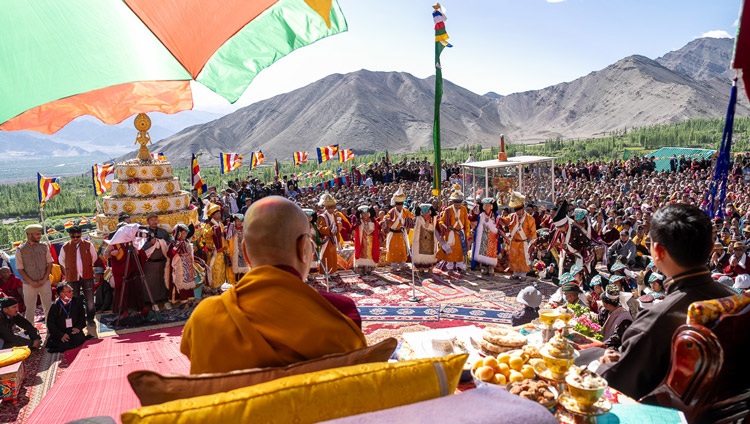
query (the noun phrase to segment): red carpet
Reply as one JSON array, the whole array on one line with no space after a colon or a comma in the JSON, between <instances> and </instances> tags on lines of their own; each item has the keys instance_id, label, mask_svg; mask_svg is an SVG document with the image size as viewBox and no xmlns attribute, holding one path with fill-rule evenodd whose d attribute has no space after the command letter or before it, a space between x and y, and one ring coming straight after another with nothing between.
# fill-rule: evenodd
<instances>
[{"instance_id":1,"label":"red carpet","mask_svg":"<svg viewBox=\"0 0 750 424\"><path fill-rule=\"evenodd\" d=\"M189 374L189 361L179 350L182 327L174 327L89 341L83 348L66 353L66 359L73 361L29 418L27 423L60 423L93 416L110 416L120 423L120 413L139 407L140 403L128 384L126 376L132 371L146 369L164 373Z\"/></svg>"}]
</instances>

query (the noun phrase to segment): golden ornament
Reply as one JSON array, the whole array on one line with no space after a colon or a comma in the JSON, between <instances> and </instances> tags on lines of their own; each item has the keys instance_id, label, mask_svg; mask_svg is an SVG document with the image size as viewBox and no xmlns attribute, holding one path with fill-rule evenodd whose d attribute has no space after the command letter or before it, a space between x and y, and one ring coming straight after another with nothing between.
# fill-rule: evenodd
<instances>
[{"instance_id":1,"label":"golden ornament","mask_svg":"<svg viewBox=\"0 0 750 424\"><path fill-rule=\"evenodd\" d=\"M125 195L127 191L127 187L123 184L117 184L116 186L116 190L117 194L121 195Z\"/></svg>"},{"instance_id":2,"label":"golden ornament","mask_svg":"<svg viewBox=\"0 0 750 424\"><path fill-rule=\"evenodd\" d=\"M144 203L143 205L143 209L148 212L151 211L152 207L151 203Z\"/></svg>"},{"instance_id":3,"label":"golden ornament","mask_svg":"<svg viewBox=\"0 0 750 424\"><path fill-rule=\"evenodd\" d=\"M146 196L152 193L153 189L151 184L149 183L142 183L140 184L139 185L138 190L141 195Z\"/></svg>"},{"instance_id":4,"label":"golden ornament","mask_svg":"<svg viewBox=\"0 0 750 424\"><path fill-rule=\"evenodd\" d=\"M170 205L168 201L166 199L162 199L158 202L157 207L162 211L166 211L168 210Z\"/></svg>"},{"instance_id":5,"label":"golden ornament","mask_svg":"<svg viewBox=\"0 0 750 424\"><path fill-rule=\"evenodd\" d=\"M155 166L152 170L152 174L156 177L158 178L162 176L164 173L164 169L160 166Z\"/></svg>"},{"instance_id":6,"label":"golden ornament","mask_svg":"<svg viewBox=\"0 0 750 424\"><path fill-rule=\"evenodd\" d=\"M133 178L137 175L137 171L135 168L129 167L125 170L126 177Z\"/></svg>"},{"instance_id":7,"label":"golden ornament","mask_svg":"<svg viewBox=\"0 0 750 424\"><path fill-rule=\"evenodd\" d=\"M167 192L170 193L174 192L176 187L175 186L174 182L170 181L168 181L165 187Z\"/></svg>"},{"instance_id":8,"label":"golden ornament","mask_svg":"<svg viewBox=\"0 0 750 424\"><path fill-rule=\"evenodd\" d=\"M130 214L134 213L136 209L136 205L131 201L126 201L123 205L123 209L126 213ZM113 209L115 206L117 205L113 205Z\"/></svg>"}]
</instances>

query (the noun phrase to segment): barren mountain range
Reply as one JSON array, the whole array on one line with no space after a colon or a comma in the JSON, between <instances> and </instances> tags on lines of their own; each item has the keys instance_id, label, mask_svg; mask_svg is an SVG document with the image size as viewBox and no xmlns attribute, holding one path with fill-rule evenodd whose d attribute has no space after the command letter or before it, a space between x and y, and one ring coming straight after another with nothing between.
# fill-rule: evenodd
<instances>
[{"instance_id":1,"label":"barren mountain range","mask_svg":"<svg viewBox=\"0 0 750 424\"><path fill-rule=\"evenodd\" d=\"M726 113L732 73L729 68L733 43L731 39L701 38L655 60L638 55L627 57L603 69L574 80L538 90L499 96L493 93L479 95L446 81L441 109L442 147L447 148L468 144L495 145L502 133L512 142L532 143L551 138L582 138L631 127L675 122L693 118L721 117ZM422 147L431 147L434 92L434 78L419 79L407 73L362 71L331 75L307 86L251 105L214 121L188 128L157 143L155 150L162 151L172 160L182 161L201 148L208 153L202 161L211 165L220 152L238 152L247 155L260 148L267 157L290 161L293 151L309 151L312 156L316 147L337 143L358 153L415 151ZM750 110L745 99L737 108L738 116L748 116Z\"/></svg>"}]
</instances>

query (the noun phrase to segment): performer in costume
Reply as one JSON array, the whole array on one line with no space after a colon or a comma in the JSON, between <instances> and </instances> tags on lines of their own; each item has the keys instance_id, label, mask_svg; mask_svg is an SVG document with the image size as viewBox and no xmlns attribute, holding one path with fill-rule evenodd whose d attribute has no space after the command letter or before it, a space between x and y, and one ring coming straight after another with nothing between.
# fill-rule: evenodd
<instances>
[{"instance_id":1,"label":"performer in costume","mask_svg":"<svg viewBox=\"0 0 750 424\"><path fill-rule=\"evenodd\" d=\"M357 222L353 229L353 239L355 251L355 257L354 264L355 270L361 274L371 274L376 267L378 263L380 255L380 247L379 236L380 230L378 222L375 219L375 213L374 209L366 205L361 205L356 211Z\"/></svg>"},{"instance_id":2,"label":"performer in costume","mask_svg":"<svg viewBox=\"0 0 750 424\"><path fill-rule=\"evenodd\" d=\"M320 197L318 205L326 208L318 217L318 230L322 240L322 244L320 248L320 257L321 265L328 271L329 275L334 275L338 270L338 251L342 242L340 231L342 225L350 226L349 220L345 217L343 213L336 211L336 200L330 193L326 192Z\"/></svg>"},{"instance_id":3,"label":"performer in costume","mask_svg":"<svg viewBox=\"0 0 750 424\"><path fill-rule=\"evenodd\" d=\"M577 224L573 223L567 214L568 209L568 205L567 201L563 201L552 220L555 227L555 231L551 245L556 248L559 253L558 260L558 269L559 275L571 269L572 266L576 264L586 269L589 274L592 273L594 254L591 240Z\"/></svg>"},{"instance_id":4,"label":"performer in costume","mask_svg":"<svg viewBox=\"0 0 750 424\"><path fill-rule=\"evenodd\" d=\"M226 262L226 245L224 237L225 228L221 221L222 207L221 205L210 203L207 209L208 222L204 227L203 237L207 254L207 268L208 285L212 288L217 289L226 282L227 267Z\"/></svg>"},{"instance_id":5,"label":"performer in costume","mask_svg":"<svg viewBox=\"0 0 750 424\"><path fill-rule=\"evenodd\" d=\"M441 249L437 254L437 259L443 261L446 270L460 272L465 271L466 267L464 260L465 255L468 251L467 243L469 242L466 236L470 226L468 218L468 210L462 204L464 197L459 185L455 185L449 198L452 205L444 210L439 218L440 240Z\"/></svg>"},{"instance_id":6,"label":"performer in costume","mask_svg":"<svg viewBox=\"0 0 750 424\"><path fill-rule=\"evenodd\" d=\"M193 248L192 244L189 240L192 236L194 232L193 224L189 227L183 224L177 224L173 232L173 239L169 245L167 254L168 260L165 272L165 280L169 292L168 297L168 301L173 305L179 304L181 309L186 307L187 303L194 298L195 280L195 274L193 252Z\"/></svg>"},{"instance_id":7,"label":"performer in costume","mask_svg":"<svg viewBox=\"0 0 750 424\"><path fill-rule=\"evenodd\" d=\"M386 256L386 260L390 265L393 271L405 269L408 255L404 231L406 231L413 226L414 220L414 216L409 210L404 208L404 204L406 197L403 187L399 187L392 197L391 202L392 207L385 216L385 226L387 230L386 245L387 252Z\"/></svg>"},{"instance_id":8,"label":"performer in costume","mask_svg":"<svg viewBox=\"0 0 750 424\"><path fill-rule=\"evenodd\" d=\"M227 249L231 263L227 272L227 281L234 286L238 280L250 269L243 256L241 250L241 243L243 236L243 227L244 215L236 213L232 215L233 221L226 230L226 238L228 245Z\"/></svg>"},{"instance_id":9,"label":"performer in costume","mask_svg":"<svg viewBox=\"0 0 750 424\"><path fill-rule=\"evenodd\" d=\"M508 217L500 220L509 227L506 244L509 244L508 253L510 264L510 269L513 274L511 278L524 280L527 274L530 270L530 265L529 246L531 241L536 238L536 225L532 216L526 213L524 206L525 196L517 192L512 192L510 198L509 205L515 212Z\"/></svg>"},{"instance_id":10,"label":"performer in costume","mask_svg":"<svg viewBox=\"0 0 750 424\"><path fill-rule=\"evenodd\" d=\"M124 224L118 228L110 240L104 240L107 245L103 255L108 258L114 283L114 291L112 305L112 311L120 316L118 318L125 318L134 311L143 315L148 313L145 304L143 289L136 260L140 260L142 265L146 260L145 252L137 250L132 246L135 234L139 229L139 224Z\"/></svg>"},{"instance_id":11,"label":"performer in costume","mask_svg":"<svg viewBox=\"0 0 750 424\"><path fill-rule=\"evenodd\" d=\"M302 210L307 215L308 219L310 225L309 230L316 249L314 257L310 264L310 273L308 276L308 280L312 280L313 278L312 274L319 273L319 264L318 257L320 246L322 245L322 241L318 229L318 214L314 209L306 208Z\"/></svg>"},{"instance_id":12,"label":"performer in costume","mask_svg":"<svg viewBox=\"0 0 750 424\"><path fill-rule=\"evenodd\" d=\"M435 232L437 221L437 212L431 203L423 203L414 208L415 222L411 242L413 261L415 266L431 269L437 261L436 256L438 248L438 240Z\"/></svg>"},{"instance_id":13,"label":"performer in costume","mask_svg":"<svg viewBox=\"0 0 750 424\"><path fill-rule=\"evenodd\" d=\"M494 274L494 269L497 264L498 242L498 231L496 222L497 216L496 210L497 208L494 198L484 198L481 202L481 211L479 210L480 204L476 205L472 214L468 220L476 222L472 247L471 267L474 269L479 265L481 274Z\"/></svg>"}]
</instances>

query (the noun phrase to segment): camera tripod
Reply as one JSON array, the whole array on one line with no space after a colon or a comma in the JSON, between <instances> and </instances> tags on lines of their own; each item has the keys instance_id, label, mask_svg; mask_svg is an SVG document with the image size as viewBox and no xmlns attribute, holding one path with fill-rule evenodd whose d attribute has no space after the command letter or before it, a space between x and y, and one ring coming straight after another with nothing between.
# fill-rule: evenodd
<instances>
[{"instance_id":1,"label":"camera tripod","mask_svg":"<svg viewBox=\"0 0 750 424\"><path fill-rule=\"evenodd\" d=\"M125 247L127 257L126 258L125 269L119 301L118 308L118 316L112 323L115 329L121 327L123 316L123 305L126 294L126 284L132 284L133 282L128 282L131 272L131 264L134 263L138 274L138 280L146 290L149 299L152 305L152 308L156 315L157 319L161 317L158 306L154 301L153 297L146 281L145 274L141 263L134 246L131 244Z\"/></svg>"}]
</instances>

